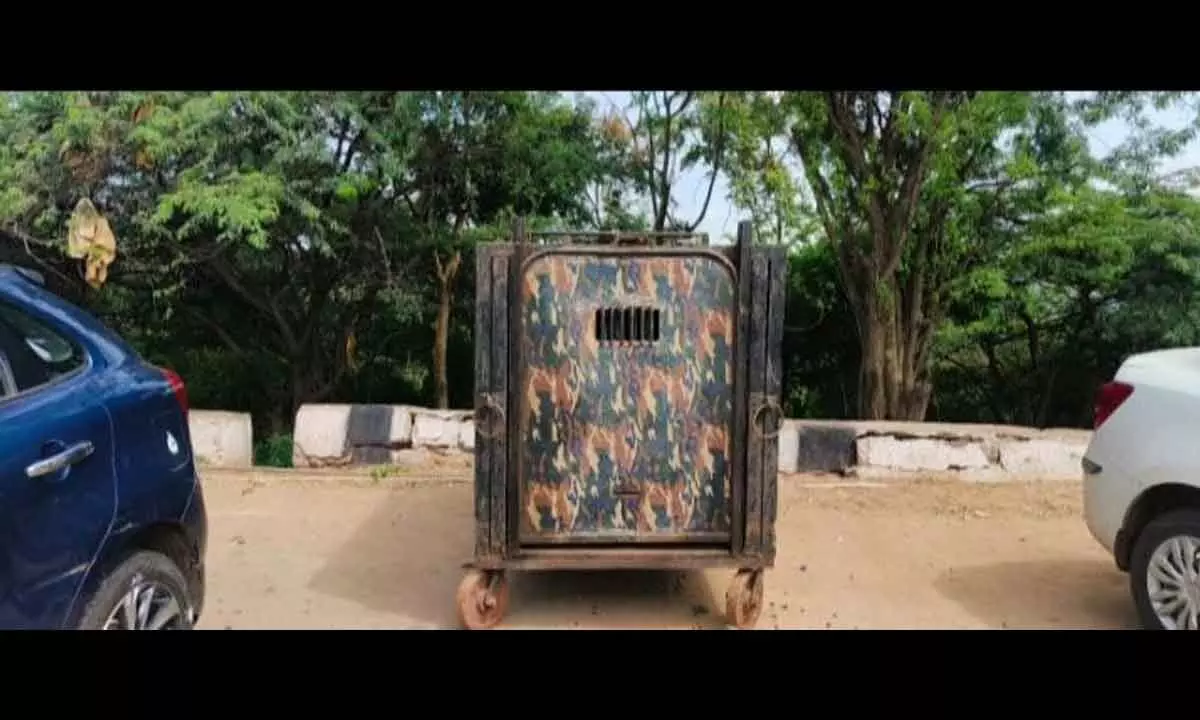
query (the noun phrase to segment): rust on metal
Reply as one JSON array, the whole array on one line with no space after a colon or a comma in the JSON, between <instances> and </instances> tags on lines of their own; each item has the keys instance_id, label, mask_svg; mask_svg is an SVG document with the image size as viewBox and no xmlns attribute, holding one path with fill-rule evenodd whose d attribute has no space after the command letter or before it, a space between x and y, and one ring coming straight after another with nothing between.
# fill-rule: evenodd
<instances>
[{"instance_id":1,"label":"rust on metal","mask_svg":"<svg viewBox=\"0 0 1200 720\"><path fill-rule=\"evenodd\" d=\"M762 558L734 556L725 547L667 548L650 548L640 547L620 548L572 547L568 548L546 547L522 550L517 554L507 558L482 558L468 564L470 568L497 570L609 570L632 569L659 570L693 570L709 568L762 568L768 566Z\"/></svg>"}]
</instances>

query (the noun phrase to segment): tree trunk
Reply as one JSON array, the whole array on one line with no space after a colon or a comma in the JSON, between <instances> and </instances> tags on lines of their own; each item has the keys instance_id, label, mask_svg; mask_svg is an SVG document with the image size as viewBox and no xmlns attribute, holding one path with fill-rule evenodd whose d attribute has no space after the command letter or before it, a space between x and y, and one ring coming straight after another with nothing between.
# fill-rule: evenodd
<instances>
[{"instance_id":1,"label":"tree trunk","mask_svg":"<svg viewBox=\"0 0 1200 720\"><path fill-rule=\"evenodd\" d=\"M880 315L879 304L875 301L868 299L866 306L860 314L859 333L861 356L858 406L858 414L861 419L874 420L888 419L889 411L887 399L888 395L886 384L887 370L887 323Z\"/></svg>"},{"instance_id":2,"label":"tree trunk","mask_svg":"<svg viewBox=\"0 0 1200 720\"><path fill-rule=\"evenodd\" d=\"M909 399L904 410L905 419L918 422L922 422L926 420L932 396L932 384L925 376L924 370L917 375L917 379L911 389Z\"/></svg>"},{"instance_id":3,"label":"tree trunk","mask_svg":"<svg viewBox=\"0 0 1200 720\"><path fill-rule=\"evenodd\" d=\"M447 368L446 363L453 296L453 285L461 260L461 254L456 250L448 263L443 264L439 255L435 253L439 283L439 302L435 333L433 365L434 365L436 408L441 409L448 409L449 405Z\"/></svg>"},{"instance_id":4,"label":"tree trunk","mask_svg":"<svg viewBox=\"0 0 1200 720\"><path fill-rule=\"evenodd\" d=\"M440 286L440 295L435 334L433 362L434 366L436 401L436 408L441 409L448 409L448 383L446 361L452 296L449 282L441 281Z\"/></svg>"},{"instance_id":5,"label":"tree trunk","mask_svg":"<svg viewBox=\"0 0 1200 720\"><path fill-rule=\"evenodd\" d=\"M305 375L301 369L301 363L293 359L291 365L291 380L290 385L291 397L287 412L293 423L299 409L308 399L308 384Z\"/></svg>"},{"instance_id":6,"label":"tree trunk","mask_svg":"<svg viewBox=\"0 0 1200 720\"><path fill-rule=\"evenodd\" d=\"M927 352L914 345L931 342L901 314L897 293L882 293L871 289L864 295L858 319L861 356L858 411L860 419L885 420L924 421L932 392L926 368L920 365Z\"/></svg>"}]
</instances>

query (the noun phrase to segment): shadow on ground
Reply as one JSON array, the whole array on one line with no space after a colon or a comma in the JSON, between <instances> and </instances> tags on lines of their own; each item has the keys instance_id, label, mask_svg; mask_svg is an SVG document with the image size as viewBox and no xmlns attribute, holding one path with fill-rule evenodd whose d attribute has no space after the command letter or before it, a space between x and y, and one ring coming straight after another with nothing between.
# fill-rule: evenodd
<instances>
[{"instance_id":1,"label":"shadow on ground","mask_svg":"<svg viewBox=\"0 0 1200 720\"><path fill-rule=\"evenodd\" d=\"M454 619L453 597L462 573L460 567L472 549L470 503L439 503L439 494L422 489L412 489L383 495L378 506L341 546L336 549L310 582L311 589L361 604L374 610L399 615L397 626L436 627L449 625Z\"/></svg>"},{"instance_id":2,"label":"shadow on ground","mask_svg":"<svg viewBox=\"0 0 1200 720\"><path fill-rule=\"evenodd\" d=\"M1017 629L1078 628L1135 629L1137 625L1128 587L1127 576L1117 571L1109 561L1057 560L1018 562L962 567L946 572L937 579L935 586L939 592L963 606L966 610L991 627Z\"/></svg>"},{"instance_id":3,"label":"shadow on ground","mask_svg":"<svg viewBox=\"0 0 1200 720\"><path fill-rule=\"evenodd\" d=\"M455 591L463 576L462 563L471 558L473 520L470 503L442 503L446 493L430 493L428 498L413 502L424 491L410 489L401 494L392 492L311 579L311 589L358 603L374 610L396 615L398 627L457 627ZM722 606L710 585L710 580L723 588L728 579L699 572L679 573L642 571L510 572L511 594L509 613L501 628L723 628Z\"/></svg>"},{"instance_id":4,"label":"shadow on ground","mask_svg":"<svg viewBox=\"0 0 1200 720\"><path fill-rule=\"evenodd\" d=\"M698 572L622 571L517 572L512 574L512 598L508 625L513 627L717 629L725 627L721 607L716 602L707 573Z\"/></svg>"}]
</instances>

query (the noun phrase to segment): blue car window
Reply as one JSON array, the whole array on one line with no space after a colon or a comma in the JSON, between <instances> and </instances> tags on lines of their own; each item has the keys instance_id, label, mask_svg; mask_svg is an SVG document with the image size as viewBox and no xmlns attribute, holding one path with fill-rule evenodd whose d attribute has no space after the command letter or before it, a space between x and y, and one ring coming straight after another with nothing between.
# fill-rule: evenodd
<instances>
[{"instance_id":1,"label":"blue car window","mask_svg":"<svg viewBox=\"0 0 1200 720\"><path fill-rule=\"evenodd\" d=\"M4 359L7 373L15 384L17 392L23 392L51 382L56 378L72 371L84 364L85 358L82 352L75 344L28 315L5 305L0 305L0 354Z\"/></svg>"}]
</instances>

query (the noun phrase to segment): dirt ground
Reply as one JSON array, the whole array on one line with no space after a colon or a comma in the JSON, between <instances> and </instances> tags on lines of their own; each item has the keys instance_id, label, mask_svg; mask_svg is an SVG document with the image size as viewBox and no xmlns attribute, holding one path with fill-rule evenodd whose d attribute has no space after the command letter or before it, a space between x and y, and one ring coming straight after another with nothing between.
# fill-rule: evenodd
<instances>
[{"instance_id":1,"label":"dirt ground","mask_svg":"<svg viewBox=\"0 0 1200 720\"><path fill-rule=\"evenodd\" d=\"M952 481L839 484L828 478L792 476L781 481L777 566L766 575L767 604L759 628L1134 628L1127 581L1088 534L1081 518L1077 483L974 485ZM471 550L471 487L464 471L447 469L437 477L341 478L311 474L207 472L204 479L210 515L209 597L200 627L212 629L321 628L441 628L455 625L454 593ZM514 573L507 628L721 628L724 593L731 571L683 573L609 572Z\"/></svg>"}]
</instances>

